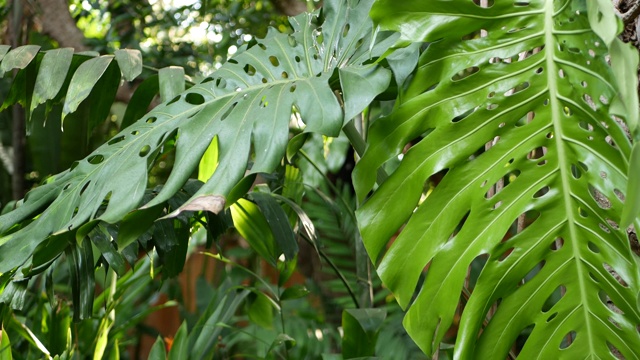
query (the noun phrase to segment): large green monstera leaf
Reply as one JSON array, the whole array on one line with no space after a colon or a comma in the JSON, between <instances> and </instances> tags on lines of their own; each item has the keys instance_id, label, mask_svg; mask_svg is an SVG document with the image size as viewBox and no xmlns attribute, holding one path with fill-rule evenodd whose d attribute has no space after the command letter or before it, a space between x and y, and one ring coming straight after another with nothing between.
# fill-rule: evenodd
<instances>
[{"instance_id":1,"label":"large green monstera leaf","mask_svg":"<svg viewBox=\"0 0 640 360\"><path fill-rule=\"evenodd\" d=\"M294 109L306 124L305 131L337 136L344 121L366 107L373 98L387 87L391 77L390 72L375 65L364 65L371 57L382 53L389 45L382 41L373 46L373 27L368 15L372 1L333 1L325 1L323 11L291 18L293 33L289 35L272 31L263 39L249 47L241 48L239 53L206 79L173 99L159 106L67 171L57 175L28 194L21 206L0 218L0 274L22 265L27 271L30 265L27 261L36 247L41 243L52 252L60 252L66 246L51 236L76 231L79 239L99 220L113 224L138 207L148 208L165 202L181 188L197 167L202 156L213 141L217 139L219 159L215 172L199 191L177 211L206 210L217 212L226 206L226 197L247 173L270 172L280 163L288 143L288 128ZM154 199L145 204L141 203L146 189L148 168L169 139L176 139L175 165L167 182ZM340 104L332 89L338 89L341 82L366 83L366 90L356 92L343 91L344 104Z\"/></svg>"},{"instance_id":2,"label":"large green monstera leaf","mask_svg":"<svg viewBox=\"0 0 640 360\"><path fill-rule=\"evenodd\" d=\"M378 0L371 15L383 28L399 30L405 40L429 42L414 78L391 115L372 124L368 149L355 170L355 183L361 199L373 188L376 172L389 158L403 155L400 165L373 193L357 213L363 239L384 283L392 290L401 306L408 309L404 324L410 334L427 354L434 353L462 310L454 350L458 359L505 359L517 340L525 341L519 356L528 359L553 359L614 358L621 353L626 359L640 358L640 313L637 302L640 287L637 258L632 252L626 230L618 225L622 210L631 144L622 124L610 115L610 107L618 91L610 66L607 45L591 30L586 1L559 0L489 1L484 8L472 1L430 0ZM477 280L467 275L482 267Z\"/></svg>"}]
</instances>

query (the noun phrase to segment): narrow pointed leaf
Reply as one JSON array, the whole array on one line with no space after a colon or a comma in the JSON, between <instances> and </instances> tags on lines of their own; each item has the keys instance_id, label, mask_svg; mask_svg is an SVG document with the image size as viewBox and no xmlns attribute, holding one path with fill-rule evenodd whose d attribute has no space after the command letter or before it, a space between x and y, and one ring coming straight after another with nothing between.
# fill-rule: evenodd
<instances>
[{"instance_id":1,"label":"narrow pointed leaf","mask_svg":"<svg viewBox=\"0 0 640 360\"><path fill-rule=\"evenodd\" d=\"M54 99L61 89L67 76L73 56L73 48L63 48L48 51L45 53L39 68L30 109L32 112L38 106L49 100Z\"/></svg>"},{"instance_id":2,"label":"narrow pointed leaf","mask_svg":"<svg viewBox=\"0 0 640 360\"><path fill-rule=\"evenodd\" d=\"M185 75L183 67L171 66L161 69L158 74L159 78L159 91L162 102L167 102L173 99L185 90Z\"/></svg>"},{"instance_id":3,"label":"narrow pointed leaf","mask_svg":"<svg viewBox=\"0 0 640 360\"><path fill-rule=\"evenodd\" d=\"M74 74L68 89L63 110L63 121L65 116L75 111L83 100L85 100L90 94L95 85L105 72L114 58L111 56L101 56L89 60L81 64Z\"/></svg>"},{"instance_id":4,"label":"narrow pointed leaf","mask_svg":"<svg viewBox=\"0 0 640 360\"><path fill-rule=\"evenodd\" d=\"M11 50L2 58L2 62L0 64L0 77L4 76L5 73L14 69L23 69L27 67L36 56L41 46L35 45L23 45L25 46L18 47Z\"/></svg>"}]
</instances>

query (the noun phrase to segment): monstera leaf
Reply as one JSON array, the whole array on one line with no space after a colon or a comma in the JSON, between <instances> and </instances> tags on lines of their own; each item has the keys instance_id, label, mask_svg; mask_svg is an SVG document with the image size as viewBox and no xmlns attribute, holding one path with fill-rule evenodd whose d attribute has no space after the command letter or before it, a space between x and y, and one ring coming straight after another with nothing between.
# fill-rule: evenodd
<instances>
[{"instance_id":1,"label":"monstera leaf","mask_svg":"<svg viewBox=\"0 0 640 360\"><path fill-rule=\"evenodd\" d=\"M305 131L337 136L343 124L343 109L330 85L337 89L340 80L367 84L365 89L343 90L344 106L350 116L366 107L371 100L388 86L391 76L388 70L363 63L385 51L394 40L390 36L373 45L373 27L368 15L372 1L334 1L325 1L322 13L304 14L290 20L294 31L291 35L270 31L266 37L251 46L242 48L236 56L200 83L156 108L67 171L54 176L43 185L30 192L18 208L0 218L0 259L0 274L24 263L38 245L49 239L43 246L50 246L52 251L59 251L60 245L55 240L59 234L77 231L76 237L82 238L97 221L118 222L131 211L142 206L147 208L163 203L179 190L196 169L202 155L214 140L218 145L218 164L211 178L177 211L192 210L220 211L226 205L226 196L247 173L270 172L281 162L288 142L288 128L293 110L297 111L306 125ZM148 204L141 203L147 184L147 170L167 141L176 138L175 166L161 192Z\"/></svg>"},{"instance_id":2,"label":"monstera leaf","mask_svg":"<svg viewBox=\"0 0 640 360\"><path fill-rule=\"evenodd\" d=\"M626 229L619 227L631 144L621 122L610 116L610 107L619 92L609 62L608 44L593 33L589 18L603 18L604 10L580 0L488 1L484 8L471 1L432 0L377 1L371 16L385 28L401 31L404 41L430 42L420 61L417 72L391 115L372 124L368 149L354 171L357 193L361 199L372 189L378 168L408 147L398 168L375 191L357 213L364 241L384 283L392 290L401 306L408 309L404 323L409 333L427 354L433 354L454 323L458 308L463 308L457 329L455 356L460 359L506 359L516 340L525 342L519 355L523 358L558 359L640 357L638 293L640 288L637 258L631 251ZM481 266L478 279L468 279L468 274ZM614 21L605 32L615 32ZM388 241L401 229L393 242Z\"/></svg>"}]
</instances>

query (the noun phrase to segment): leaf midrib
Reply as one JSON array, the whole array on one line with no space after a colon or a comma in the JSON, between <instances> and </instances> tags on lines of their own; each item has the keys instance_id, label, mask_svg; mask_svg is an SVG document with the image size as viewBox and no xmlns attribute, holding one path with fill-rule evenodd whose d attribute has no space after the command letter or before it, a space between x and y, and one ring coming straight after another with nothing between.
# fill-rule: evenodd
<instances>
[{"instance_id":1,"label":"leaf midrib","mask_svg":"<svg viewBox=\"0 0 640 360\"><path fill-rule=\"evenodd\" d=\"M576 266L576 270L583 312L585 320L585 330L590 354L597 354L594 348L594 338L588 306L588 295L586 290L585 275L580 261L583 257L580 250L579 244L574 243L578 240L575 215L572 208L571 180L569 172L570 166L567 161L567 151L564 143L565 137L563 133L562 122L560 115L562 112L562 105L558 97L558 92L557 75L559 70L556 65L555 50L555 46L553 46L556 42L554 31L554 1L546 1L544 10L545 14L544 22L545 42L547 46L545 50L546 64L547 69L546 73L549 87L549 98L551 110L550 114L554 130L556 134L554 137L557 150L558 164L562 188L561 190L565 207L569 235L570 239L564 239L572 242L572 247L574 262Z\"/></svg>"}]
</instances>

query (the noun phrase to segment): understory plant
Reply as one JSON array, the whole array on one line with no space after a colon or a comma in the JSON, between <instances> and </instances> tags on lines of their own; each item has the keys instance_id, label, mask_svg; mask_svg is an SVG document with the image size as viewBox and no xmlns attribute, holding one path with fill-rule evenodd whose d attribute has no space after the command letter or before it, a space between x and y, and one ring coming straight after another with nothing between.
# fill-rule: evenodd
<instances>
[{"instance_id":1,"label":"understory plant","mask_svg":"<svg viewBox=\"0 0 640 360\"><path fill-rule=\"evenodd\" d=\"M640 149L635 143L638 139L637 52L616 37L623 28L609 0L450 1L326 0L320 10L290 18L291 33L269 32L265 38L249 42L217 70L195 83L185 80L178 68L164 69L132 98L120 132L67 170L51 176L0 217L0 301L18 310L29 281L64 262L68 263L75 321L91 318L94 310L95 267L98 263L125 277L138 249L155 250L164 277L179 275L198 231L205 231L203 243L216 248L209 256L252 275L258 286L225 289L198 322L182 326L169 353L198 348L196 356L214 356L219 333L244 303L250 321L269 327L271 310L283 315L283 301L304 298L306 291L287 282L295 271L303 271L302 248L307 247L326 263L350 305L342 314L342 358L373 357L384 316L379 295L388 289L406 313L402 324L425 356L444 354L460 359L547 358L640 358L639 257L631 248L640 205ZM38 105L59 114L64 128L75 126L65 119L81 110L88 127L101 123L122 74L127 81L139 76L142 60L135 51L120 50L113 56L82 55L63 49L43 52L33 45L12 49L0 46L0 72L19 69L3 107L19 102L36 117ZM254 253L278 273L274 280L230 260L218 238L230 227L235 227ZM351 243L348 254L331 254L332 242L322 243L312 217L314 198L341 218L336 224ZM286 332L285 322L260 356L296 357L296 339ZM149 188L149 173L169 155L174 163L164 184ZM337 176L345 161L356 161L352 174ZM152 351L153 356L165 357L165 344L159 339ZM149 112L145 111L158 91L164 100ZM368 270L374 265L383 287ZM349 255L352 264L335 265Z\"/></svg>"}]
</instances>

